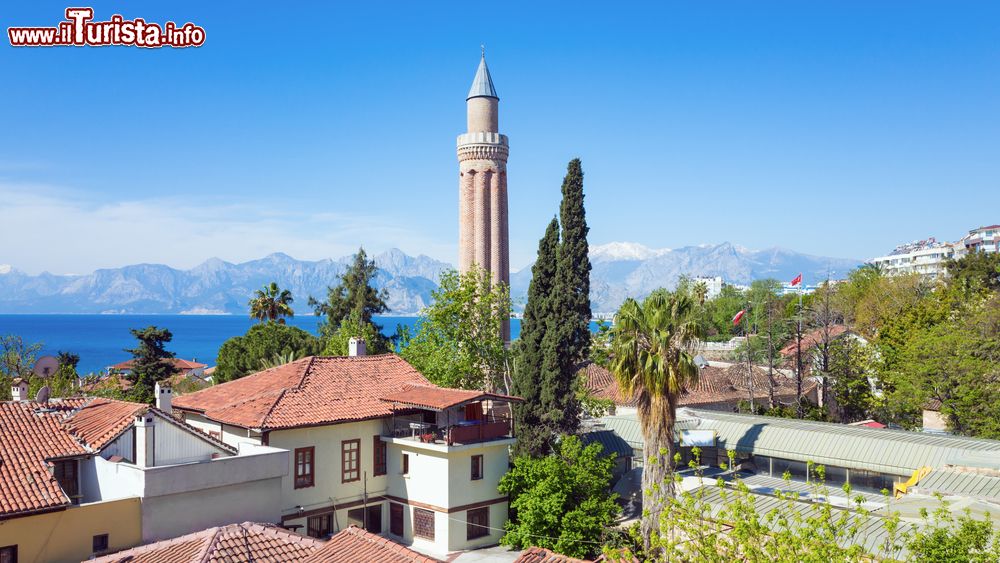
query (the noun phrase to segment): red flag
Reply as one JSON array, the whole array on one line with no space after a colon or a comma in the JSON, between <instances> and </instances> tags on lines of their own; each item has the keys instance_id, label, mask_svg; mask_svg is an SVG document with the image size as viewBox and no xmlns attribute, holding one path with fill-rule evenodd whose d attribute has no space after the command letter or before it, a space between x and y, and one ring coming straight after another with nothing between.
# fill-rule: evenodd
<instances>
[{"instance_id":1,"label":"red flag","mask_svg":"<svg viewBox=\"0 0 1000 563\"><path fill-rule=\"evenodd\" d=\"M734 326L738 325L741 320L747 311L745 309L740 311L733 317L732 322Z\"/></svg>"},{"instance_id":2,"label":"red flag","mask_svg":"<svg viewBox=\"0 0 1000 563\"><path fill-rule=\"evenodd\" d=\"M802 274L800 273L791 281L790 286L794 287L798 285L802 282Z\"/></svg>"}]
</instances>

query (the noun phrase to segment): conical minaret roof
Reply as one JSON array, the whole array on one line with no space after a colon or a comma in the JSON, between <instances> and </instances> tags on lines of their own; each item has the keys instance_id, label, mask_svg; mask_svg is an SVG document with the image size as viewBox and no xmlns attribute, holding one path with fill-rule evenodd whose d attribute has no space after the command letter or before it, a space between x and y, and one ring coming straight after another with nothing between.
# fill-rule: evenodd
<instances>
[{"instance_id":1,"label":"conical minaret roof","mask_svg":"<svg viewBox=\"0 0 1000 563\"><path fill-rule=\"evenodd\" d=\"M485 59L485 55L483 54L467 98L467 100L476 97L489 97L499 99L488 68Z\"/></svg>"}]
</instances>

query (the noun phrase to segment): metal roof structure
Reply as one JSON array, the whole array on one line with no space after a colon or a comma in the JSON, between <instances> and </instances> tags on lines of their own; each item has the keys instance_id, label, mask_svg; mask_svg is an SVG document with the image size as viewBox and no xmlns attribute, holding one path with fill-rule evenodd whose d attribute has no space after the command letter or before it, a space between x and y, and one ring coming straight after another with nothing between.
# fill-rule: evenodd
<instances>
[{"instance_id":1,"label":"metal roof structure","mask_svg":"<svg viewBox=\"0 0 1000 563\"><path fill-rule=\"evenodd\" d=\"M483 54L467 98L467 100L476 97L489 97L499 99L488 68L485 59L485 55Z\"/></svg>"},{"instance_id":2,"label":"metal roof structure","mask_svg":"<svg viewBox=\"0 0 1000 563\"><path fill-rule=\"evenodd\" d=\"M846 511L836 507L832 510L846 512L850 522L849 527L858 524L858 531L854 537L841 539L838 543L843 547L850 545L861 545L867 553L901 558L905 558L905 549L889 554L885 553L885 547L890 537L886 524L886 517L874 514L862 514L855 511ZM753 499L753 508L760 517L759 521L765 525L778 526L778 520L770 521L764 516L776 510L787 514L786 507L803 515L803 521L820 509L816 502L804 502L779 498L775 496L750 492ZM732 497L727 498L723 496L723 490L715 485L706 485L693 494L708 507L707 516L722 522L726 521L725 507L732 504ZM918 523L903 521L898 524L897 537L910 532L919 527ZM733 495L731 489L728 494Z\"/></svg>"},{"instance_id":3,"label":"metal roof structure","mask_svg":"<svg viewBox=\"0 0 1000 563\"><path fill-rule=\"evenodd\" d=\"M993 499L1000 499L1000 477L962 471L957 471L945 468L934 470L928 475L919 481L915 489L919 492L929 494L937 492L941 493Z\"/></svg>"},{"instance_id":4,"label":"metal roof structure","mask_svg":"<svg viewBox=\"0 0 1000 563\"><path fill-rule=\"evenodd\" d=\"M843 425L839 424L681 408L677 413L679 428L715 429L719 448L757 455L904 476L908 476L921 467L940 468L947 465L963 464L972 458L981 467L1000 469L1000 441L947 435ZM635 414L601 418L606 427L637 447L643 443L641 430Z\"/></svg>"},{"instance_id":5,"label":"metal roof structure","mask_svg":"<svg viewBox=\"0 0 1000 563\"><path fill-rule=\"evenodd\" d=\"M613 431L611 430L598 430L585 433L581 435L581 441L585 446L595 442L600 443L605 454L613 454L617 457L632 457L634 454L633 446Z\"/></svg>"}]
</instances>

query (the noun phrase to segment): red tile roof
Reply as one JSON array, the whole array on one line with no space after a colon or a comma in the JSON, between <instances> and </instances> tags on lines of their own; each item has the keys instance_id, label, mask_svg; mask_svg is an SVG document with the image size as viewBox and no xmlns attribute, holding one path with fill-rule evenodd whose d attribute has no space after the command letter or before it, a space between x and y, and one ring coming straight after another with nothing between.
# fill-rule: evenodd
<instances>
[{"instance_id":1,"label":"red tile roof","mask_svg":"<svg viewBox=\"0 0 1000 563\"><path fill-rule=\"evenodd\" d=\"M556 553L547 549L538 547L530 547L522 552L518 558L512 563L588 563L588 560L579 559Z\"/></svg>"},{"instance_id":2,"label":"red tile roof","mask_svg":"<svg viewBox=\"0 0 1000 563\"><path fill-rule=\"evenodd\" d=\"M384 417L392 414L394 405L381 399L412 385L434 386L416 370L396 354L348 357L309 357L196 392L176 397L173 402L174 409L200 413L215 421L247 428L276 429L335 423Z\"/></svg>"},{"instance_id":3,"label":"red tile roof","mask_svg":"<svg viewBox=\"0 0 1000 563\"><path fill-rule=\"evenodd\" d=\"M801 346L804 352L818 345L823 341L824 335L824 328L819 328L803 335ZM829 337L831 340L837 338L849 330L845 325L834 325L829 328ZM780 351L781 355L787 357L794 356L797 349L797 343L794 339Z\"/></svg>"},{"instance_id":4,"label":"red tile roof","mask_svg":"<svg viewBox=\"0 0 1000 563\"><path fill-rule=\"evenodd\" d=\"M522 402L521 398L512 396L471 390L462 390L423 385L410 385L399 391L382 396L383 401L421 408L426 408L438 410L442 410L465 403L488 399L507 401Z\"/></svg>"},{"instance_id":5,"label":"red tile roof","mask_svg":"<svg viewBox=\"0 0 1000 563\"><path fill-rule=\"evenodd\" d=\"M172 359L165 360L176 368L182 370L192 370L207 367L207 364L176 358L170 358ZM135 361L134 359L130 359L111 366L112 369L125 370L131 369Z\"/></svg>"},{"instance_id":6,"label":"red tile roof","mask_svg":"<svg viewBox=\"0 0 1000 563\"><path fill-rule=\"evenodd\" d=\"M105 445L130 423L135 413L148 407L140 404L104 399L89 399L75 398L50 402L46 407L33 402L0 402L0 503L0 517L7 517L35 511L62 507L69 504L69 500L49 470L48 463L52 459L85 455Z\"/></svg>"},{"instance_id":7,"label":"red tile roof","mask_svg":"<svg viewBox=\"0 0 1000 563\"><path fill-rule=\"evenodd\" d=\"M726 368L711 366L700 369L698 381L686 387L680 395L678 404L682 406L695 406L734 402L749 398L749 383L746 364L734 364ZM598 398L612 400L616 405L633 407L636 403L634 398L624 396L614 376L608 370L590 362L584 369L585 385L592 395ZM795 382L779 372L774 372L775 394L778 399L786 400L796 395ZM754 395L755 399L766 399L769 395L769 383L766 369L755 366L753 371ZM803 383L803 394L810 392L815 385L811 380Z\"/></svg>"},{"instance_id":8,"label":"red tile roof","mask_svg":"<svg viewBox=\"0 0 1000 563\"><path fill-rule=\"evenodd\" d=\"M364 563L368 562L389 563L440 563L440 561L426 556L409 549L388 539L368 532L355 526L351 526L335 534L327 543L301 562L304 563Z\"/></svg>"},{"instance_id":9,"label":"red tile roof","mask_svg":"<svg viewBox=\"0 0 1000 563\"><path fill-rule=\"evenodd\" d=\"M291 532L273 525L245 522L246 523L216 527L168 540L161 541L90 560L105 563L247 563L251 562L288 563L303 561L323 545L323 541Z\"/></svg>"},{"instance_id":10,"label":"red tile roof","mask_svg":"<svg viewBox=\"0 0 1000 563\"><path fill-rule=\"evenodd\" d=\"M101 450L131 426L136 415L153 410L165 419L191 433L232 453L236 453L235 449L182 422L144 404L100 398L69 398L53 400L44 406L34 402L0 402L0 518L15 516L36 511L66 507L70 502L49 469L49 462L54 459L90 455Z\"/></svg>"}]
</instances>

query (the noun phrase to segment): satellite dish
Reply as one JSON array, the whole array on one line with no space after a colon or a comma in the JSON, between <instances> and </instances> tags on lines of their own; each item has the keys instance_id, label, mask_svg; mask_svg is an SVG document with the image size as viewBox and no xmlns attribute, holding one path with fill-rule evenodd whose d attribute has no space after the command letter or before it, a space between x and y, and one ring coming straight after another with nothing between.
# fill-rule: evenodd
<instances>
[{"instance_id":1,"label":"satellite dish","mask_svg":"<svg viewBox=\"0 0 1000 563\"><path fill-rule=\"evenodd\" d=\"M43 378L48 378L54 375L59 370L59 362L57 358L53 356L41 356L36 362L33 369L33 373L37 376Z\"/></svg>"},{"instance_id":2,"label":"satellite dish","mask_svg":"<svg viewBox=\"0 0 1000 563\"><path fill-rule=\"evenodd\" d=\"M50 388L46 385L41 387L37 393L35 398L35 402L42 404L47 404L50 397Z\"/></svg>"},{"instance_id":3,"label":"satellite dish","mask_svg":"<svg viewBox=\"0 0 1000 563\"><path fill-rule=\"evenodd\" d=\"M693 361L696 366L702 369L709 366L708 362L701 354L694 356Z\"/></svg>"}]
</instances>

